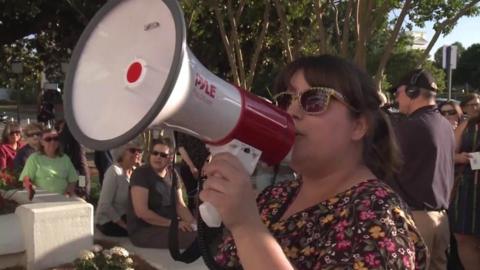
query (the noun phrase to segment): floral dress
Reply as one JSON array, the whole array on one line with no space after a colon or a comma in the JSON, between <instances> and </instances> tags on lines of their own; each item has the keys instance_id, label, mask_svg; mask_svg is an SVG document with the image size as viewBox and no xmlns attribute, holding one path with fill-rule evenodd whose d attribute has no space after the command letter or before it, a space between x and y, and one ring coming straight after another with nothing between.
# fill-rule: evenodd
<instances>
[{"instance_id":1,"label":"floral dress","mask_svg":"<svg viewBox=\"0 0 480 270\"><path fill-rule=\"evenodd\" d=\"M407 212L405 203L395 194L389 186L378 180L367 180L325 201L296 213L285 219L280 219L283 214L298 192L301 186L301 181L287 181L267 188L257 199L261 218L277 241L282 247L285 254L296 269L424 269L426 264L427 249L414 224L413 220ZM225 267L241 268L232 236L227 234L218 248L215 258L216 262Z\"/></svg>"}]
</instances>

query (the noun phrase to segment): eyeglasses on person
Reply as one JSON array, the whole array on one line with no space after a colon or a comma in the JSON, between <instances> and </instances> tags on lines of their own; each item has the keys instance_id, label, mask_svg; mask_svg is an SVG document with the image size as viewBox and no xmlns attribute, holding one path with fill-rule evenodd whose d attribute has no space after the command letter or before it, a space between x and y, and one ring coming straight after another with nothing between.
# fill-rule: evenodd
<instances>
[{"instance_id":1,"label":"eyeglasses on person","mask_svg":"<svg viewBox=\"0 0 480 270\"><path fill-rule=\"evenodd\" d=\"M326 111L331 100L331 97L333 97L337 100L343 104L353 112L357 112L358 111L349 104L348 104L346 100L342 94L333 89L324 87L312 87L300 93L286 92L282 92L278 94L273 97L274 103L275 105L284 110L287 110L294 100L299 100L302 110L307 114L313 115L317 115L322 113Z\"/></svg>"},{"instance_id":2,"label":"eyeglasses on person","mask_svg":"<svg viewBox=\"0 0 480 270\"><path fill-rule=\"evenodd\" d=\"M452 109L453 110L441 110L440 113L444 116L449 116L456 115L457 113L457 111Z\"/></svg>"},{"instance_id":3,"label":"eyeglasses on person","mask_svg":"<svg viewBox=\"0 0 480 270\"><path fill-rule=\"evenodd\" d=\"M170 156L168 153L158 151L154 150L152 152L151 150L151 155L154 156L158 156L158 155L163 158L166 158Z\"/></svg>"},{"instance_id":4,"label":"eyeglasses on person","mask_svg":"<svg viewBox=\"0 0 480 270\"><path fill-rule=\"evenodd\" d=\"M48 143L52 142L53 141L57 142L59 141L59 137L57 136L50 136L52 137L47 137L43 138L44 141Z\"/></svg>"},{"instance_id":5,"label":"eyeglasses on person","mask_svg":"<svg viewBox=\"0 0 480 270\"><path fill-rule=\"evenodd\" d=\"M19 130L14 130L9 133L11 135L21 135L21 131Z\"/></svg>"},{"instance_id":6,"label":"eyeglasses on person","mask_svg":"<svg viewBox=\"0 0 480 270\"><path fill-rule=\"evenodd\" d=\"M26 133L26 137L39 137L41 136L41 132L33 132L29 133Z\"/></svg>"},{"instance_id":7,"label":"eyeglasses on person","mask_svg":"<svg viewBox=\"0 0 480 270\"><path fill-rule=\"evenodd\" d=\"M140 154L142 153L142 149L136 148L129 148L128 151L133 154Z\"/></svg>"}]
</instances>

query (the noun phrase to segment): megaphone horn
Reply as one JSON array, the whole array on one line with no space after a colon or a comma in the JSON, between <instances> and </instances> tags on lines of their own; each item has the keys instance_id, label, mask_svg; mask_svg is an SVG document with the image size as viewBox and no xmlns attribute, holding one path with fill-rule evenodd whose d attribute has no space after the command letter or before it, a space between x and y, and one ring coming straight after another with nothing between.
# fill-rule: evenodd
<instances>
[{"instance_id":1,"label":"megaphone horn","mask_svg":"<svg viewBox=\"0 0 480 270\"><path fill-rule=\"evenodd\" d=\"M174 0L127 0L107 2L89 23L74 50L66 78L65 107L66 120L76 139L82 144L92 149L101 150L114 148L132 139L149 127L163 125L195 136L209 144L222 145L235 139L263 151L261 159L270 164L278 163L288 154L294 139L294 131L293 122L287 114L257 96L236 87L220 79L207 70L193 55L186 46L185 38L186 34L184 18L178 2Z\"/></svg>"}]
</instances>

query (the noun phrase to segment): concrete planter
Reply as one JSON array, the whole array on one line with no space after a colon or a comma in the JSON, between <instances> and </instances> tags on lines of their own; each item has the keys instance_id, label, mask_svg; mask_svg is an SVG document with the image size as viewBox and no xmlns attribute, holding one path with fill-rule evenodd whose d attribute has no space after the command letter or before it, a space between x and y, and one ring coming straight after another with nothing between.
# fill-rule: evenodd
<instances>
[{"instance_id":1,"label":"concrete planter","mask_svg":"<svg viewBox=\"0 0 480 270\"><path fill-rule=\"evenodd\" d=\"M29 270L43 269L72 261L78 256L80 250L90 248L93 243L93 206L78 198L68 198L62 195L50 193L43 191L38 191L33 201L29 202L27 191L19 191L10 198L21 204L16 210L14 214L0 216L0 264L0 269L17 265L25 266Z\"/></svg>"}]
</instances>

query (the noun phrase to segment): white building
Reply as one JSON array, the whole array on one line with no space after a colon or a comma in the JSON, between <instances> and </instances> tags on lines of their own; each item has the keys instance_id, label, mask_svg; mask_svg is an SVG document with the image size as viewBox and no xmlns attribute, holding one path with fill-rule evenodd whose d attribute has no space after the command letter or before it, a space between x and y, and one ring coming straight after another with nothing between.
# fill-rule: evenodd
<instances>
[{"instance_id":1,"label":"white building","mask_svg":"<svg viewBox=\"0 0 480 270\"><path fill-rule=\"evenodd\" d=\"M425 50L426 49L428 44L428 40L425 38L425 34L427 33L420 31L411 31L407 33L407 34L413 37L413 45L410 47L413 49Z\"/></svg>"}]
</instances>

